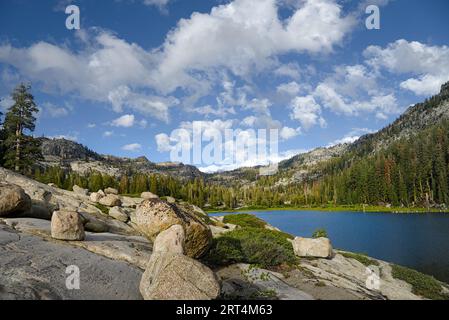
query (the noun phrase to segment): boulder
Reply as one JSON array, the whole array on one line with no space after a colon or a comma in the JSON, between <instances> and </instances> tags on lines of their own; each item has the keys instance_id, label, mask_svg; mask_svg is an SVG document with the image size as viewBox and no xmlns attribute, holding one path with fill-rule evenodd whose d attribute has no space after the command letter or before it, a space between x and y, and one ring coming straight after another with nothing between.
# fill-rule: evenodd
<instances>
[{"instance_id":1,"label":"boulder","mask_svg":"<svg viewBox=\"0 0 449 320\"><path fill-rule=\"evenodd\" d=\"M51 236L56 239L63 240L73 240L71 241L80 240L84 240L85 236L84 228L81 217L77 212L67 211L55 211L52 216L51 223Z\"/></svg>"},{"instance_id":2,"label":"boulder","mask_svg":"<svg viewBox=\"0 0 449 320\"><path fill-rule=\"evenodd\" d=\"M328 238L321 238L313 239L297 237L292 241L293 248L296 255L300 257L306 257L327 258L331 258L333 255L333 251L331 243Z\"/></svg>"},{"instance_id":3,"label":"boulder","mask_svg":"<svg viewBox=\"0 0 449 320\"><path fill-rule=\"evenodd\" d=\"M106 195L112 194L113 195L118 195L118 190L114 188L109 188L111 187L107 188L103 191L107 194Z\"/></svg>"},{"instance_id":4,"label":"boulder","mask_svg":"<svg viewBox=\"0 0 449 320\"><path fill-rule=\"evenodd\" d=\"M159 233L177 224L181 225L184 229L186 238L185 245L186 254L191 257L198 258L205 254L211 245L212 238L212 234L209 226L200 219L192 212L179 207L175 204L170 204L159 199L152 199L150 200L144 200L137 208L133 218L133 222L137 227L140 232L148 238L153 241Z\"/></svg>"},{"instance_id":5,"label":"boulder","mask_svg":"<svg viewBox=\"0 0 449 320\"><path fill-rule=\"evenodd\" d=\"M99 203L105 206L111 207L120 206L121 206L121 202L120 198L116 195L112 194L107 194L107 195L99 200Z\"/></svg>"},{"instance_id":6,"label":"boulder","mask_svg":"<svg viewBox=\"0 0 449 320\"><path fill-rule=\"evenodd\" d=\"M142 192L140 197L145 200L156 199L160 198L156 195L150 192Z\"/></svg>"},{"instance_id":7,"label":"boulder","mask_svg":"<svg viewBox=\"0 0 449 320\"><path fill-rule=\"evenodd\" d=\"M127 213L121 208L117 206L113 207L109 210L109 216L113 217L115 219L123 222L127 222L129 219L129 217Z\"/></svg>"},{"instance_id":8,"label":"boulder","mask_svg":"<svg viewBox=\"0 0 449 320\"><path fill-rule=\"evenodd\" d=\"M95 202L93 203L97 203L101 200L100 199L104 197L104 196L97 192L94 192L90 194L90 201Z\"/></svg>"},{"instance_id":9,"label":"boulder","mask_svg":"<svg viewBox=\"0 0 449 320\"><path fill-rule=\"evenodd\" d=\"M76 185L73 186L73 191L77 194L85 196L87 196L89 193L88 189L85 189L80 187Z\"/></svg>"},{"instance_id":10,"label":"boulder","mask_svg":"<svg viewBox=\"0 0 449 320\"><path fill-rule=\"evenodd\" d=\"M0 186L0 217L3 216L15 214L19 214L31 210L31 200L29 196L25 192L22 188L16 185L1 183Z\"/></svg>"},{"instance_id":11,"label":"boulder","mask_svg":"<svg viewBox=\"0 0 449 320\"><path fill-rule=\"evenodd\" d=\"M218 280L214 273L210 269L199 262L189 257L182 254L163 252L154 252L151 256L150 260L140 282L140 292L145 300L207 300L216 299L220 293L220 285Z\"/></svg>"},{"instance_id":12,"label":"boulder","mask_svg":"<svg viewBox=\"0 0 449 320\"><path fill-rule=\"evenodd\" d=\"M158 252L176 253L180 254L184 254L185 233L183 227L180 225L174 225L166 230L161 232L156 238L153 245L153 253Z\"/></svg>"}]
</instances>

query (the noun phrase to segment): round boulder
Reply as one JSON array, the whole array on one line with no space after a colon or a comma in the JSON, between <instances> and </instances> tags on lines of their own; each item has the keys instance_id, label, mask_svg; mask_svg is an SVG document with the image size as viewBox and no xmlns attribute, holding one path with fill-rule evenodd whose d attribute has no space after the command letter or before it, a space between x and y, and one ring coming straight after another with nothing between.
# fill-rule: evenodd
<instances>
[{"instance_id":1,"label":"round boulder","mask_svg":"<svg viewBox=\"0 0 449 320\"><path fill-rule=\"evenodd\" d=\"M51 234L52 238L62 240L80 241L84 240L85 236L84 228L81 217L77 212L69 211L55 211L52 216L51 223Z\"/></svg>"},{"instance_id":2,"label":"round boulder","mask_svg":"<svg viewBox=\"0 0 449 320\"><path fill-rule=\"evenodd\" d=\"M140 292L145 300L209 300L216 299L220 293L220 285L214 273L207 267L196 260L182 254L162 252L154 252L151 257L146 270L143 275L140 284Z\"/></svg>"},{"instance_id":3,"label":"round boulder","mask_svg":"<svg viewBox=\"0 0 449 320\"><path fill-rule=\"evenodd\" d=\"M185 242L185 250L187 255L193 258L198 258L205 254L211 245L212 238L212 234L209 226L200 219L192 212L186 210L179 207L175 204L168 203L159 199L153 199L149 200L145 200L137 207L134 218L134 222L140 232L153 242L158 234L174 225L180 225L184 228L186 241Z\"/></svg>"},{"instance_id":4,"label":"round boulder","mask_svg":"<svg viewBox=\"0 0 449 320\"><path fill-rule=\"evenodd\" d=\"M0 217L3 216L23 213L29 211L31 208L31 201L30 197L26 194L22 188L18 186L10 184L0 183Z\"/></svg>"}]
</instances>

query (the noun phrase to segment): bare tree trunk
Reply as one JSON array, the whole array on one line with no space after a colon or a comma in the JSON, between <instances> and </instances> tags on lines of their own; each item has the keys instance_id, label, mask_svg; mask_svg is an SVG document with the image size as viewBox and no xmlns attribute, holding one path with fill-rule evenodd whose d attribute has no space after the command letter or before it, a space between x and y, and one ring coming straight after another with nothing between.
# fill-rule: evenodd
<instances>
[{"instance_id":1,"label":"bare tree trunk","mask_svg":"<svg viewBox=\"0 0 449 320\"><path fill-rule=\"evenodd\" d=\"M15 171L18 172L20 171L20 167L19 162L20 164L21 148L21 130L20 125L17 125L16 130L16 146L15 165Z\"/></svg>"}]
</instances>

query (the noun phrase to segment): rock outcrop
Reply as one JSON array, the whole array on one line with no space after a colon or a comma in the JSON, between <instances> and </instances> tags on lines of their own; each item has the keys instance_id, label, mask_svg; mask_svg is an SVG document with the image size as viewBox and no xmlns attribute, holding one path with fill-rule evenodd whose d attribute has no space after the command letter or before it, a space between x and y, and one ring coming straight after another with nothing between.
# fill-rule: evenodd
<instances>
[{"instance_id":1,"label":"rock outcrop","mask_svg":"<svg viewBox=\"0 0 449 320\"><path fill-rule=\"evenodd\" d=\"M89 194L89 190L87 189L82 188L76 185L73 186L73 191L77 194L81 195L86 196Z\"/></svg>"},{"instance_id":2,"label":"rock outcrop","mask_svg":"<svg viewBox=\"0 0 449 320\"><path fill-rule=\"evenodd\" d=\"M115 219L126 223L129 219L129 217L125 210L120 207L116 206L114 207L112 207L109 211L109 216L113 217Z\"/></svg>"},{"instance_id":3,"label":"rock outcrop","mask_svg":"<svg viewBox=\"0 0 449 320\"><path fill-rule=\"evenodd\" d=\"M22 188L16 185L9 184L5 183L0 183L0 217L9 215L13 214L17 214L31 210L31 201L30 197L26 194Z\"/></svg>"},{"instance_id":4,"label":"rock outcrop","mask_svg":"<svg viewBox=\"0 0 449 320\"><path fill-rule=\"evenodd\" d=\"M199 262L183 254L185 237L184 228L180 225L173 225L168 229L160 233L156 238L153 248L154 250L149 262L147 268L142 277L140 285L140 291L145 300L207 300L216 299L220 294L220 285L216 276L210 269Z\"/></svg>"},{"instance_id":5,"label":"rock outcrop","mask_svg":"<svg viewBox=\"0 0 449 320\"><path fill-rule=\"evenodd\" d=\"M54 211L51 221L51 235L54 239L65 240L77 240L82 241L85 237L84 227L80 216L77 212L63 211Z\"/></svg>"},{"instance_id":6,"label":"rock outcrop","mask_svg":"<svg viewBox=\"0 0 449 320\"><path fill-rule=\"evenodd\" d=\"M306 257L327 258L331 258L333 254L332 246L330 241L328 238L324 238L310 239L306 238L296 237L292 242L293 248L296 255L300 257Z\"/></svg>"},{"instance_id":7,"label":"rock outcrop","mask_svg":"<svg viewBox=\"0 0 449 320\"><path fill-rule=\"evenodd\" d=\"M141 233L148 237L150 240L154 240L159 233L177 224L181 225L184 229L186 234L185 249L187 255L194 258L198 258L205 254L211 245L212 238L212 234L209 226L205 223L192 212L187 211L174 204L170 204L164 201L158 199L144 200L137 208L135 215L134 222Z\"/></svg>"}]
</instances>

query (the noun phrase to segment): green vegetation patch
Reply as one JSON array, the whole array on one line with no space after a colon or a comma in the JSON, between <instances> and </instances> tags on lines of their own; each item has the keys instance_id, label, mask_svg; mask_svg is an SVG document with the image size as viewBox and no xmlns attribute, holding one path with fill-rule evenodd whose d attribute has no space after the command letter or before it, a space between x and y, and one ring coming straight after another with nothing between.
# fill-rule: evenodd
<instances>
[{"instance_id":1,"label":"green vegetation patch","mask_svg":"<svg viewBox=\"0 0 449 320\"><path fill-rule=\"evenodd\" d=\"M101 209L101 212L107 215L109 214L109 208L101 204L97 203L96 202L95 207L97 207L100 211Z\"/></svg>"},{"instance_id":2,"label":"green vegetation patch","mask_svg":"<svg viewBox=\"0 0 449 320\"><path fill-rule=\"evenodd\" d=\"M266 224L266 222L251 214L247 214L241 213L243 214L236 214L228 215L224 216L223 222L232 224L237 225L244 228L265 228Z\"/></svg>"},{"instance_id":3,"label":"green vegetation patch","mask_svg":"<svg viewBox=\"0 0 449 320\"><path fill-rule=\"evenodd\" d=\"M219 266L228 265L234 263L246 263L259 265L263 268L277 266L283 264L293 264L298 261L294 253L292 245L288 240L288 235L281 232L259 228L242 228L231 231L214 240L211 249L208 254L204 259L207 264L215 266Z\"/></svg>"},{"instance_id":4,"label":"green vegetation patch","mask_svg":"<svg viewBox=\"0 0 449 320\"><path fill-rule=\"evenodd\" d=\"M397 279L402 280L412 285L412 292L417 295L430 299L435 300L449 300L449 295L443 293L443 284L431 276L423 274L415 270L400 266L396 265L391 265L392 269L392 276Z\"/></svg>"},{"instance_id":5,"label":"green vegetation patch","mask_svg":"<svg viewBox=\"0 0 449 320\"><path fill-rule=\"evenodd\" d=\"M378 266L379 264L379 262L368 257L367 255L360 253L340 252L340 254L346 258L348 258L353 259L358 261L366 266L372 266L370 265Z\"/></svg>"},{"instance_id":6,"label":"green vegetation patch","mask_svg":"<svg viewBox=\"0 0 449 320\"><path fill-rule=\"evenodd\" d=\"M316 239L319 238L328 238L328 235L326 230L324 229L318 229L314 231L312 235L312 238Z\"/></svg>"}]
</instances>

